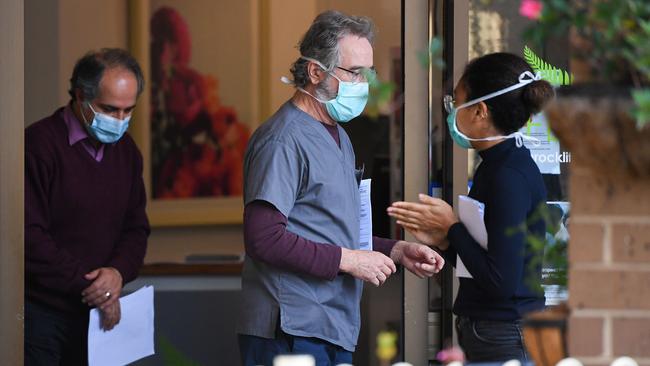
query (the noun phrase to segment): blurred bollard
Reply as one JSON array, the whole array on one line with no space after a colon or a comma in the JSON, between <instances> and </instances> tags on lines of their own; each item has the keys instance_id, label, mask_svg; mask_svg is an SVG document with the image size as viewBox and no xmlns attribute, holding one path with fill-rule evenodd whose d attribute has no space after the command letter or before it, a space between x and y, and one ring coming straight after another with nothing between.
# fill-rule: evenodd
<instances>
[{"instance_id":1,"label":"blurred bollard","mask_svg":"<svg viewBox=\"0 0 650 366\"><path fill-rule=\"evenodd\" d=\"M380 366L389 365L392 360L394 359L397 354L397 342L398 336L395 331L388 331L384 330L379 332L376 338L377 345L376 350L376 355L380 363Z\"/></svg>"}]
</instances>

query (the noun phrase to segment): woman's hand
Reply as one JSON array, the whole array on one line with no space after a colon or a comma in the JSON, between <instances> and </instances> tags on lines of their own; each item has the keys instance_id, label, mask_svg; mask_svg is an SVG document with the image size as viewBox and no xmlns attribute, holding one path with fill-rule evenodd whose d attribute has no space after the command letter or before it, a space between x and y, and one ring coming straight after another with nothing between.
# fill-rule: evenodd
<instances>
[{"instance_id":1,"label":"woman's hand","mask_svg":"<svg viewBox=\"0 0 650 366\"><path fill-rule=\"evenodd\" d=\"M389 216L396 218L398 224L402 226L414 235L417 240L428 245L435 245L442 249L446 249L448 245L445 239L450 227L455 223L459 221L450 205L443 200L420 194L419 197L420 203L402 202L395 202L387 209Z\"/></svg>"}]
</instances>

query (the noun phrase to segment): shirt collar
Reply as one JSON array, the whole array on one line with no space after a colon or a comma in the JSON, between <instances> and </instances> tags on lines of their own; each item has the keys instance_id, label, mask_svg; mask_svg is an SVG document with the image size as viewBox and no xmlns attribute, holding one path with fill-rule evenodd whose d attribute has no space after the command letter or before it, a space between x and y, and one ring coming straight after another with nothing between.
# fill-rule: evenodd
<instances>
[{"instance_id":1,"label":"shirt collar","mask_svg":"<svg viewBox=\"0 0 650 366\"><path fill-rule=\"evenodd\" d=\"M504 154L512 149L516 148L515 143L515 138L509 138L485 150L479 151L479 154L484 161L492 160L500 158Z\"/></svg>"},{"instance_id":2,"label":"shirt collar","mask_svg":"<svg viewBox=\"0 0 650 366\"><path fill-rule=\"evenodd\" d=\"M69 145L71 146L80 141L90 137L86 131L82 126L82 122L79 121L75 115L72 109L72 101L64 108L63 113L63 117L67 127L68 131L68 137Z\"/></svg>"}]
</instances>

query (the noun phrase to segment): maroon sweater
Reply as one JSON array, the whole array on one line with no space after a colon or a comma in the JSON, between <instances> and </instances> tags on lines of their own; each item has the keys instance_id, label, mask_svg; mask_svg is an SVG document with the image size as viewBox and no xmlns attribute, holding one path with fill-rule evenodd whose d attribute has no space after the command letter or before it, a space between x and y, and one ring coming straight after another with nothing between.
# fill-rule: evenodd
<instances>
[{"instance_id":1,"label":"maroon sweater","mask_svg":"<svg viewBox=\"0 0 650 366\"><path fill-rule=\"evenodd\" d=\"M288 219L270 203L257 200L246 205L244 213L244 241L247 255L254 259L285 270L307 274L321 279L330 280L334 279L338 273L341 257L342 248L334 244L313 242L286 230ZM373 237L373 249L389 256L396 240ZM337 126L323 125L340 147L340 140Z\"/></svg>"},{"instance_id":2,"label":"maroon sweater","mask_svg":"<svg viewBox=\"0 0 650 366\"><path fill-rule=\"evenodd\" d=\"M145 211L146 198L142 176L142 158L132 139L127 134L115 144L105 145L103 159L98 162L86 151L80 141L70 146L68 140L68 132L63 117L62 109L58 109L53 115L31 125L25 130L25 291L27 299L64 311L87 311L87 307L81 303L81 291L92 283L84 279L85 274L100 267L114 267L120 272L125 283L135 279L143 262L147 240L150 230Z\"/></svg>"}]
</instances>

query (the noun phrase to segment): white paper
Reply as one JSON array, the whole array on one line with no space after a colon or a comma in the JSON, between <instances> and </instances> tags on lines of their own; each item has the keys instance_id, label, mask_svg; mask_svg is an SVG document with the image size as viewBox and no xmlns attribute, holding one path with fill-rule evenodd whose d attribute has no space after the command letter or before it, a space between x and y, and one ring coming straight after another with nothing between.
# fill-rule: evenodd
<instances>
[{"instance_id":1,"label":"white paper","mask_svg":"<svg viewBox=\"0 0 650 366\"><path fill-rule=\"evenodd\" d=\"M487 232L484 221L484 212L485 204L464 195L459 195L458 206L459 219L465 226L469 233L479 244L483 249L487 250L488 241ZM459 277L472 278L472 274L467 270L459 256L457 256L456 265L456 275Z\"/></svg>"},{"instance_id":2,"label":"white paper","mask_svg":"<svg viewBox=\"0 0 650 366\"><path fill-rule=\"evenodd\" d=\"M105 331L100 327L101 321L100 312L96 309L91 309L88 332L88 356L89 366L107 366L126 365L147 356L154 354L154 306L153 302L154 290L152 286L146 286L135 292L120 298L121 316L120 322L110 331Z\"/></svg>"},{"instance_id":3,"label":"white paper","mask_svg":"<svg viewBox=\"0 0 650 366\"><path fill-rule=\"evenodd\" d=\"M365 179L360 182L359 188L360 200L360 250L373 250L372 241L372 218L371 195L371 179Z\"/></svg>"},{"instance_id":4,"label":"white paper","mask_svg":"<svg viewBox=\"0 0 650 366\"><path fill-rule=\"evenodd\" d=\"M568 164L571 158L569 152L560 152L560 145L558 140L552 133L543 113L532 116L532 119L519 131L524 134L538 139L540 143L524 140L524 145L530 150L531 156L537 165L542 174L547 174L560 175L560 164Z\"/></svg>"}]
</instances>

